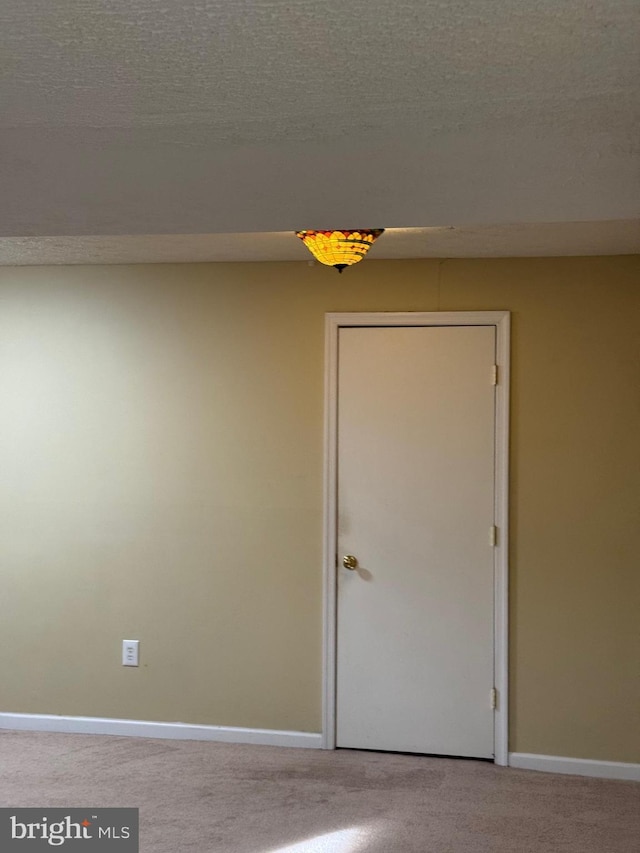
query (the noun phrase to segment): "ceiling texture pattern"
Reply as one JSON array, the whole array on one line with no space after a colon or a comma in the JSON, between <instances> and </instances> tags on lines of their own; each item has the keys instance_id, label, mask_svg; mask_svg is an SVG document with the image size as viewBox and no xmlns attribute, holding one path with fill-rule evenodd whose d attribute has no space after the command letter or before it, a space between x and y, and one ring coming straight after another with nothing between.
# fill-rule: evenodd
<instances>
[{"instance_id":1,"label":"ceiling texture pattern","mask_svg":"<svg viewBox=\"0 0 640 853\"><path fill-rule=\"evenodd\" d=\"M590 3L580 0L376 0L286 0L4 0L0 6L0 193L0 238L91 236L240 234L329 227L425 228L610 221L633 220L639 217L640 175L638 160L640 68L640 7L636 0Z\"/></svg>"}]
</instances>

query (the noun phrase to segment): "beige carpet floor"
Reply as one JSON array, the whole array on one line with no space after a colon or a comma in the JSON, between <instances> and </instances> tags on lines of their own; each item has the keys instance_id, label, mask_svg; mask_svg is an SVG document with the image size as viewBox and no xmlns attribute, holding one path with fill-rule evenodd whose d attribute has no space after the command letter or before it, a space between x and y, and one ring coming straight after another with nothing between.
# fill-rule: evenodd
<instances>
[{"instance_id":1,"label":"beige carpet floor","mask_svg":"<svg viewBox=\"0 0 640 853\"><path fill-rule=\"evenodd\" d=\"M0 736L0 805L16 807L81 807L132 806L140 808L140 850L145 853L331 853L590 853L637 853L640 849L640 784L497 768L491 763L340 750L335 752L194 742L1 731Z\"/></svg>"}]
</instances>

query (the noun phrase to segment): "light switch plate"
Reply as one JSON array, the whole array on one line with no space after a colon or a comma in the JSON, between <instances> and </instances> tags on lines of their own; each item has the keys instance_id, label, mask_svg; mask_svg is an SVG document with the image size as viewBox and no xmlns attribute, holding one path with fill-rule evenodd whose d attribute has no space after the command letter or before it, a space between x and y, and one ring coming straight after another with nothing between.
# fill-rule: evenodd
<instances>
[{"instance_id":1,"label":"light switch plate","mask_svg":"<svg viewBox=\"0 0 640 853\"><path fill-rule=\"evenodd\" d=\"M139 640L123 640L122 645L122 666L132 666L137 667L139 664Z\"/></svg>"}]
</instances>

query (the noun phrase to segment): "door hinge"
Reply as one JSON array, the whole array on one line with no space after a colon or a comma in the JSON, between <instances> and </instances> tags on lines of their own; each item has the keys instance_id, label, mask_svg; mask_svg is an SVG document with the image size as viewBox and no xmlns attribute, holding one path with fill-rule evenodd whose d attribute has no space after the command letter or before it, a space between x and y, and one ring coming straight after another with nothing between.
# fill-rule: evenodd
<instances>
[{"instance_id":1,"label":"door hinge","mask_svg":"<svg viewBox=\"0 0 640 853\"><path fill-rule=\"evenodd\" d=\"M499 365L496 364L492 365L491 380L492 385L497 385L498 383L498 366Z\"/></svg>"},{"instance_id":2,"label":"door hinge","mask_svg":"<svg viewBox=\"0 0 640 853\"><path fill-rule=\"evenodd\" d=\"M496 710L497 706L497 702L498 696L497 690L495 687L490 690L490 704L492 710Z\"/></svg>"},{"instance_id":3,"label":"door hinge","mask_svg":"<svg viewBox=\"0 0 640 853\"><path fill-rule=\"evenodd\" d=\"M494 548L497 544L497 527L494 525L492 525L489 530L489 545Z\"/></svg>"}]
</instances>

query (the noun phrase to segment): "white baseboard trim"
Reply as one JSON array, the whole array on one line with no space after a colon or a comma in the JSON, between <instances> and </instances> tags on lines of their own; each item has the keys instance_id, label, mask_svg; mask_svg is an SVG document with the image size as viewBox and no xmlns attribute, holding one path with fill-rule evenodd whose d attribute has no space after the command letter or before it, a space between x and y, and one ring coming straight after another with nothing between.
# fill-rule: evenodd
<instances>
[{"instance_id":1,"label":"white baseboard trim","mask_svg":"<svg viewBox=\"0 0 640 853\"><path fill-rule=\"evenodd\" d=\"M229 743L311 748L322 749L322 734L315 733L188 724L177 722L161 722L89 717L0 713L0 729L29 731L90 734L185 740L213 741Z\"/></svg>"},{"instance_id":2,"label":"white baseboard trim","mask_svg":"<svg viewBox=\"0 0 640 853\"><path fill-rule=\"evenodd\" d=\"M640 764L594 760L536 754L520 753L509 753L509 766L516 768L546 772L632 781L640 781Z\"/></svg>"}]
</instances>

